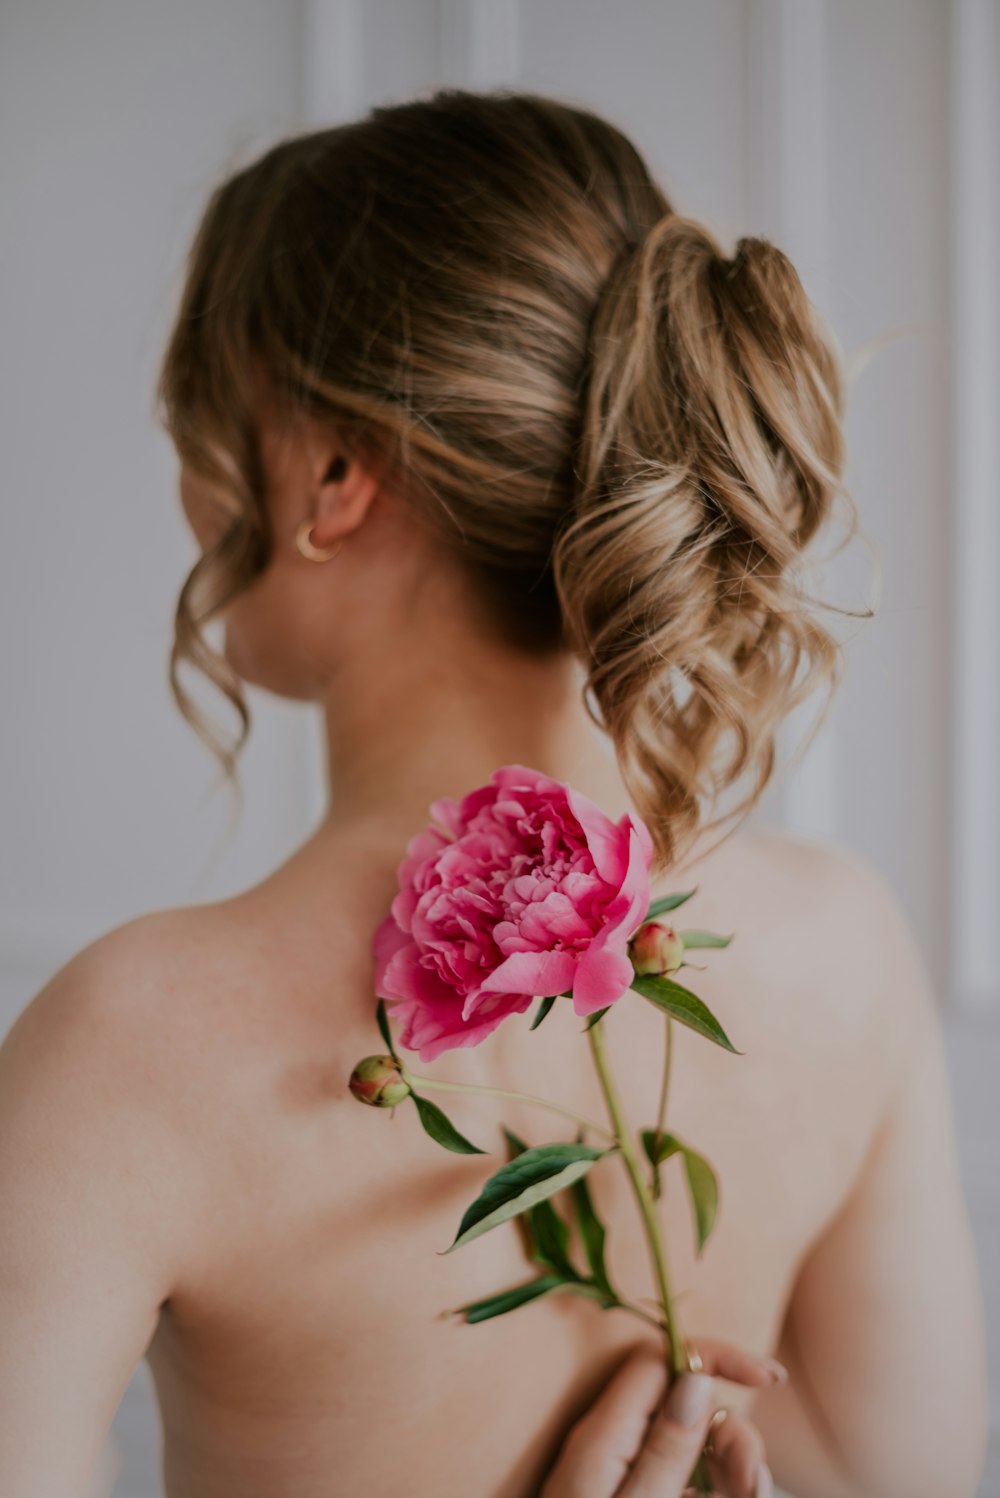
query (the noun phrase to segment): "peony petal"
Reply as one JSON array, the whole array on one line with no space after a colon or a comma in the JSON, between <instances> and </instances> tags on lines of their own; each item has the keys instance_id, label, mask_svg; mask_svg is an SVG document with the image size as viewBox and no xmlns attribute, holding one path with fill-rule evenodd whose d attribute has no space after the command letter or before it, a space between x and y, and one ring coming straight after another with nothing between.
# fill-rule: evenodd
<instances>
[{"instance_id":1,"label":"peony petal","mask_svg":"<svg viewBox=\"0 0 1000 1498\"><path fill-rule=\"evenodd\" d=\"M654 851L651 833L645 821L636 814L626 814L620 820L618 825L624 829L625 824L630 824L635 830L638 836L642 853L647 867L651 866Z\"/></svg>"},{"instance_id":2,"label":"peony petal","mask_svg":"<svg viewBox=\"0 0 1000 1498\"><path fill-rule=\"evenodd\" d=\"M415 943L409 942L389 958L382 977L383 997L398 999L409 1005L439 1016L460 1012L461 998L459 991L442 979L437 971L424 965L421 951Z\"/></svg>"},{"instance_id":3,"label":"peony petal","mask_svg":"<svg viewBox=\"0 0 1000 1498\"><path fill-rule=\"evenodd\" d=\"M417 1042L419 1056L422 1061L431 1061L446 1050L477 1045L495 1031L509 1015L524 1012L534 1002L531 995L504 995L509 1003L468 1022L462 1022L456 1027L425 1024L420 1032L420 1038ZM401 1044L408 1045L406 1041L401 1038Z\"/></svg>"},{"instance_id":4,"label":"peony petal","mask_svg":"<svg viewBox=\"0 0 1000 1498\"><path fill-rule=\"evenodd\" d=\"M467 828L474 818L485 808L492 808L497 798L497 789L495 785L487 784L468 793L460 800L458 808L458 817L463 827Z\"/></svg>"},{"instance_id":5,"label":"peony petal","mask_svg":"<svg viewBox=\"0 0 1000 1498\"><path fill-rule=\"evenodd\" d=\"M417 904L418 895L411 885L407 884L399 890L392 900L390 907L391 917L403 931L410 932L412 916Z\"/></svg>"},{"instance_id":6,"label":"peony petal","mask_svg":"<svg viewBox=\"0 0 1000 1498\"><path fill-rule=\"evenodd\" d=\"M623 829L612 821L593 801L571 787L567 787L567 798L571 809L585 835L597 872L609 884L618 889L625 875L628 861L628 839Z\"/></svg>"},{"instance_id":7,"label":"peony petal","mask_svg":"<svg viewBox=\"0 0 1000 1498\"><path fill-rule=\"evenodd\" d=\"M625 898L625 905L618 919L619 926L623 928L627 937L631 936L641 923L650 902L649 851L651 847L648 831L634 824L630 827L628 850L628 865L619 895Z\"/></svg>"},{"instance_id":8,"label":"peony petal","mask_svg":"<svg viewBox=\"0 0 1000 1498\"><path fill-rule=\"evenodd\" d=\"M408 944L410 939L406 932L400 928L391 914L384 918L375 931L372 942L372 949L375 960L375 989L377 994L382 986L385 970L390 960L400 949Z\"/></svg>"},{"instance_id":9,"label":"peony petal","mask_svg":"<svg viewBox=\"0 0 1000 1498\"><path fill-rule=\"evenodd\" d=\"M502 992L487 992L480 988L475 993L470 995L463 1007L463 1024L477 1026L487 1017L499 1012L503 1017L524 1011L534 1003L534 996L529 994Z\"/></svg>"},{"instance_id":10,"label":"peony petal","mask_svg":"<svg viewBox=\"0 0 1000 1498\"><path fill-rule=\"evenodd\" d=\"M506 991L537 997L545 997L565 993L572 987L577 959L568 951L537 952L513 952L482 981L481 989L486 992L499 992Z\"/></svg>"},{"instance_id":11,"label":"peony petal","mask_svg":"<svg viewBox=\"0 0 1000 1498\"><path fill-rule=\"evenodd\" d=\"M516 763L501 767L494 771L490 778L490 783L499 789L510 791L525 791L548 800L557 793L561 798L567 788L561 783L532 768Z\"/></svg>"},{"instance_id":12,"label":"peony petal","mask_svg":"<svg viewBox=\"0 0 1000 1498\"><path fill-rule=\"evenodd\" d=\"M599 918L601 925L593 944L595 948L601 949L609 945L623 950L628 939L640 925L649 903L649 877L641 841L633 828L629 835L629 854L628 865L621 887L605 907Z\"/></svg>"},{"instance_id":13,"label":"peony petal","mask_svg":"<svg viewBox=\"0 0 1000 1498\"><path fill-rule=\"evenodd\" d=\"M450 840L436 828L430 827L412 837L407 844L407 854L397 867L397 878L400 890L411 884L428 864L432 865L435 857L441 849L449 846Z\"/></svg>"},{"instance_id":14,"label":"peony petal","mask_svg":"<svg viewBox=\"0 0 1000 1498\"><path fill-rule=\"evenodd\" d=\"M442 825L454 836L460 835L462 827L458 801L449 796L445 796L434 800L430 805L429 809L431 817Z\"/></svg>"},{"instance_id":15,"label":"peony petal","mask_svg":"<svg viewBox=\"0 0 1000 1498\"><path fill-rule=\"evenodd\" d=\"M539 904L533 904L526 909L520 921L520 932L536 950L554 947L557 941L565 945L573 945L590 940L593 936L593 927L584 920L579 912L566 896L556 893Z\"/></svg>"},{"instance_id":16,"label":"peony petal","mask_svg":"<svg viewBox=\"0 0 1000 1498\"><path fill-rule=\"evenodd\" d=\"M572 993L574 1012L582 1018L616 1002L630 989L634 973L631 961L625 953L592 946L579 959Z\"/></svg>"}]
</instances>

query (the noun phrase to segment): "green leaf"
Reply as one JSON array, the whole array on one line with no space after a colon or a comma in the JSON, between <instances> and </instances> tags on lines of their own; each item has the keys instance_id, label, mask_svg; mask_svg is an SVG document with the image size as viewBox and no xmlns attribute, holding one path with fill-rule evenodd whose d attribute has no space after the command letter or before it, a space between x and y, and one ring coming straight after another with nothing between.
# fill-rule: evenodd
<instances>
[{"instance_id":1,"label":"green leaf","mask_svg":"<svg viewBox=\"0 0 1000 1498\"><path fill-rule=\"evenodd\" d=\"M651 903L644 919L643 924L673 910L678 908L689 900L697 892L696 888L688 891L667 896Z\"/></svg>"},{"instance_id":2,"label":"green leaf","mask_svg":"<svg viewBox=\"0 0 1000 1498\"><path fill-rule=\"evenodd\" d=\"M652 1194L654 1201L659 1201L662 1194L662 1184L660 1166L664 1157L654 1157L654 1140L662 1140L667 1137L663 1131L648 1130L643 1132L642 1139L643 1147L652 1165Z\"/></svg>"},{"instance_id":3,"label":"green leaf","mask_svg":"<svg viewBox=\"0 0 1000 1498\"><path fill-rule=\"evenodd\" d=\"M601 1020L611 1006L609 1005L595 1012L589 1017L583 1031L588 1031Z\"/></svg>"},{"instance_id":4,"label":"green leaf","mask_svg":"<svg viewBox=\"0 0 1000 1498\"><path fill-rule=\"evenodd\" d=\"M618 1298L601 1290L589 1281L563 1278L557 1274L550 1274L458 1308L450 1314L463 1316L471 1324L507 1313L544 1296L556 1292L576 1294L595 1302L604 1309L610 1309L620 1304Z\"/></svg>"},{"instance_id":5,"label":"green leaf","mask_svg":"<svg viewBox=\"0 0 1000 1498\"><path fill-rule=\"evenodd\" d=\"M597 1289L607 1296L617 1299L609 1279L605 1262L604 1250L606 1231L594 1207L587 1182L581 1178L574 1183L571 1189L576 1210L576 1218L592 1279Z\"/></svg>"},{"instance_id":6,"label":"green leaf","mask_svg":"<svg viewBox=\"0 0 1000 1498\"><path fill-rule=\"evenodd\" d=\"M552 1201L542 1201L520 1217L518 1222L527 1225L526 1246L529 1258L570 1280L580 1278L569 1255L569 1228ZM527 1145L515 1134L504 1125L504 1132L513 1158L526 1151Z\"/></svg>"},{"instance_id":7,"label":"green leaf","mask_svg":"<svg viewBox=\"0 0 1000 1498\"><path fill-rule=\"evenodd\" d=\"M386 1008L384 999L379 998L376 1008L376 1018L378 1027L383 1040L390 1054L395 1060L399 1060L395 1049L387 1016Z\"/></svg>"},{"instance_id":8,"label":"green leaf","mask_svg":"<svg viewBox=\"0 0 1000 1498\"><path fill-rule=\"evenodd\" d=\"M680 1153L683 1158L688 1186L695 1215L697 1251L699 1257L715 1224L719 1198L718 1180L713 1168L705 1157L687 1145L675 1135L666 1131L644 1130L641 1135L643 1147L652 1164L657 1167L675 1153Z\"/></svg>"},{"instance_id":9,"label":"green leaf","mask_svg":"<svg viewBox=\"0 0 1000 1498\"><path fill-rule=\"evenodd\" d=\"M685 1147L677 1136L665 1130L661 1131L650 1129L642 1131L641 1137L643 1148L652 1165L658 1166L667 1160L672 1154L682 1151Z\"/></svg>"},{"instance_id":10,"label":"green leaf","mask_svg":"<svg viewBox=\"0 0 1000 1498\"><path fill-rule=\"evenodd\" d=\"M537 1244L531 1221L531 1213L519 1215L515 1220L514 1225L520 1237L525 1254L529 1261L537 1262ZM513 1158L528 1148L527 1144L505 1125L501 1125L508 1147L508 1159Z\"/></svg>"},{"instance_id":11,"label":"green leaf","mask_svg":"<svg viewBox=\"0 0 1000 1498\"><path fill-rule=\"evenodd\" d=\"M430 1137L445 1148L456 1153L465 1154L483 1154L488 1153L473 1144L458 1131L439 1107L425 1098L414 1093L410 1094L417 1108L422 1126Z\"/></svg>"},{"instance_id":12,"label":"green leaf","mask_svg":"<svg viewBox=\"0 0 1000 1498\"><path fill-rule=\"evenodd\" d=\"M569 1256L569 1245L570 1237L568 1225L551 1202L545 1201L532 1208L530 1215L536 1241L536 1259L541 1265L551 1268L566 1278L579 1278Z\"/></svg>"},{"instance_id":13,"label":"green leaf","mask_svg":"<svg viewBox=\"0 0 1000 1498\"><path fill-rule=\"evenodd\" d=\"M684 1160L691 1197L695 1212L697 1231L697 1253L700 1255L715 1223L718 1208L719 1192L717 1177L712 1167L705 1157L687 1147L684 1152Z\"/></svg>"},{"instance_id":14,"label":"green leaf","mask_svg":"<svg viewBox=\"0 0 1000 1498\"><path fill-rule=\"evenodd\" d=\"M684 930L676 932L686 949L726 948L732 941L732 936L722 936L708 931L698 930Z\"/></svg>"},{"instance_id":15,"label":"green leaf","mask_svg":"<svg viewBox=\"0 0 1000 1498\"><path fill-rule=\"evenodd\" d=\"M596 1161L611 1152L576 1143L555 1143L529 1148L505 1165L487 1182L480 1195L464 1215L454 1242L443 1252L448 1253L554 1195L588 1172Z\"/></svg>"},{"instance_id":16,"label":"green leaf","mask_svg":"<svg viewBox=\"0 0 1000 1498\"><path fill-rule=\"evenodd\" d=\"M612 1290L600 1287L592 1280L577 1279L573 1281L565 1281L562 1288L568 1293L576 1294L595 1302L603 1309L610 1309L623 1304Z\"/></svg>"},{"instance_id":17,"label":"green leaf","mask_svg":"<svg viewBox=\"0 0 1000 1498\"><path fill-rule=\"evenodd\" d=\"M467 1323L474 1324L512 1311L541 1297L562 1286L564 1282L558 1275L545 1275L523 1284L457 1308L453 1315L463 1315Z\"/></svg>"},{"instance_id":18,"label":"green leaf","mask_svg":"<svg viewBox=\"0 0 1000 1498\"><path fill-rule=\"evenodd\" d=\"M542 1022L548 1015L556 1001L558 995L549 995L542 999L537 1012L529 1028L532 1032L539 1027Z\"/></svg>"},{"instance_id":19,"label":"green leaf","mask_svg":"<svg viewBox=\"0 0 1000 1498\"><path fill-rule=\"evenodd\" d=\"M637 975L632 982L632 989L661 1009L700 1034L733 1053L743 1055L731 1042L719 1022L703 1002L688 989L666 977Z\"/></svg>"}]
</instances>

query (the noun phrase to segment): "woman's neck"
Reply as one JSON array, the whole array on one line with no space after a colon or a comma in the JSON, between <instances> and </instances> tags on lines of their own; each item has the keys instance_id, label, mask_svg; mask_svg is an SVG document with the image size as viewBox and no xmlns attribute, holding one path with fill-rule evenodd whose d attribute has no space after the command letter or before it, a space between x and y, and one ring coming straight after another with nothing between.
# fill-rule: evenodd
<instances>
[{"instance_id":1,"label":"woman's neck","mask_svg":"<svg viewBox=\"0 0 1000 1498\"><path fill-rule=\"evenodd\" d=\"M609 740L588 717L582 701L583 673L576 659L565 653L537 659L467 635L456 640L454 632L449 640L436 642L419 635L379 661L354 658L333 678L323 704L327 744L328 811L325 825L335 831L373 822L398 827L424 824L430 800L443 795L459 796L488 780L491 771L507 763L521 763L571 783L616 816L630 807Z\"/></svg>"}]
</instances>

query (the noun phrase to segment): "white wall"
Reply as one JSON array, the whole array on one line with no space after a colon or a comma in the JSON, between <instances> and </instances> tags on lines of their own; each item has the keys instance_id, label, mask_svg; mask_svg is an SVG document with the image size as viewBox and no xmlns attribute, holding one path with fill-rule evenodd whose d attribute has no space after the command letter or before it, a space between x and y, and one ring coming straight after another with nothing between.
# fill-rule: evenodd
<instances>
[{"instance_id":1,"label":"white wall","mask_svg":"<svg viewBox=\"0 0 1000 1498\"><path fill-rule=\"evenodd\" d=\"M127 0L5 0L0 12L0 323L0 450L4 454L0 599L0 697L4 705L0 791L0 1020L6 1023L50 972L87 940L148 908L205 898L258 877L299 838L312 807L302 789L299 715L284 704L256 698L259 719L248 761L247 812L235 843L215 868L230 816L226 795L210 796L217 770L175 710L166 685L167 655L176 591L196 555L177 504L173 450L152 419L152 381L176 295L180 263L208 189L227 159L297 123L303 30L298 8L256 0L131 5Z\"/></svg>"},{"instance_id":2,"label":"white wall","mask_svg":"<svg viewBox=\"0 0 1000 1498\"><path fill-rule=\"evenodd\" d=\"M176 712L165 681L172 606L194 554L175 495L175 456L152 420L152 382L179 284L181 260L208 190L222 171L281 133L440 83L509 83L561 94L606 112L637 137L679 209L702 215L728 244L744 233L768 233L790 252L849 353L886 338L851 394L849 479L884 570L878 618L852 626L848 676L826 732L801 769L774 788L766 812L863 851L888 873L911 914L943 999L996 1000L997 922L982 923L1000 900L1000 809L991 769L1000 759L1000 639L991 580L997 566L996 421L999 369L996 82L1000 75L1000 0L453 0L87 0L2 0L0 27L0 450L4 454L0 603L3 774L0 785L0 1031L58 965L90 938L148 908L205 899L254 882L304 836L321 803L315 716L250 692L256 722L245 764L246 812L234 834L214 764ZM996 1243L1000 1209L976 1143L997 1127L995 1112L967 1105L962 1080L983 1051L970 1010L953 1043L966 1155L985 1234ZM139 1375L119 1427L131 1452L119 1492L139 1498L152 1430ZM828 570L838 598L855 606L867 601L869 559L859 544Z\"/></svg>"}]
</instances>

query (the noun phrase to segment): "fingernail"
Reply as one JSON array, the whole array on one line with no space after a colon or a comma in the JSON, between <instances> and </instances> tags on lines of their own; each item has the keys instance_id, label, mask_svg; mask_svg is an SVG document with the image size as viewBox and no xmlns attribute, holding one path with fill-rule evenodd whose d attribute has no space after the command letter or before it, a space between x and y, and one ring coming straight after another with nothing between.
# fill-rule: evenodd
<instances>
[{"instance_id":1,"label":"fingernail","mask_svg":"<svg viewBox=\"0 0 1000 1498\"><path fill-rule=\"evenodd\" d=\"M787 1368L776 1359L768 1358L762 1358L760 1361L762 1366L770 1372L778 1381L783 1383L788 1381L789 1375Z\"/></svg>"},{"instance_id":2,"label":"fingernail","mask_svg":"<svg viewBox=\"0 0 1000 1498\"><path fill-rule=\"evenodd\" d=\"M754 1494L754 1498L773 1498L774 1490L772 1475L766 1463L761 1463L758 1469Z\"/></svg>"},{"instance_id":3,"label":"fingernail","mask_svg":"<svg viewBox=\"0 0 1000 1498\"><path fill-rule=\"evenodd\" d=\"M688 1427L696 1426L707 1412L712 1396L712 1379L709 1375L683 1372L672 1384L663 1406L663 1412L668 1418Z\"/></svg>"}]
</instances>

